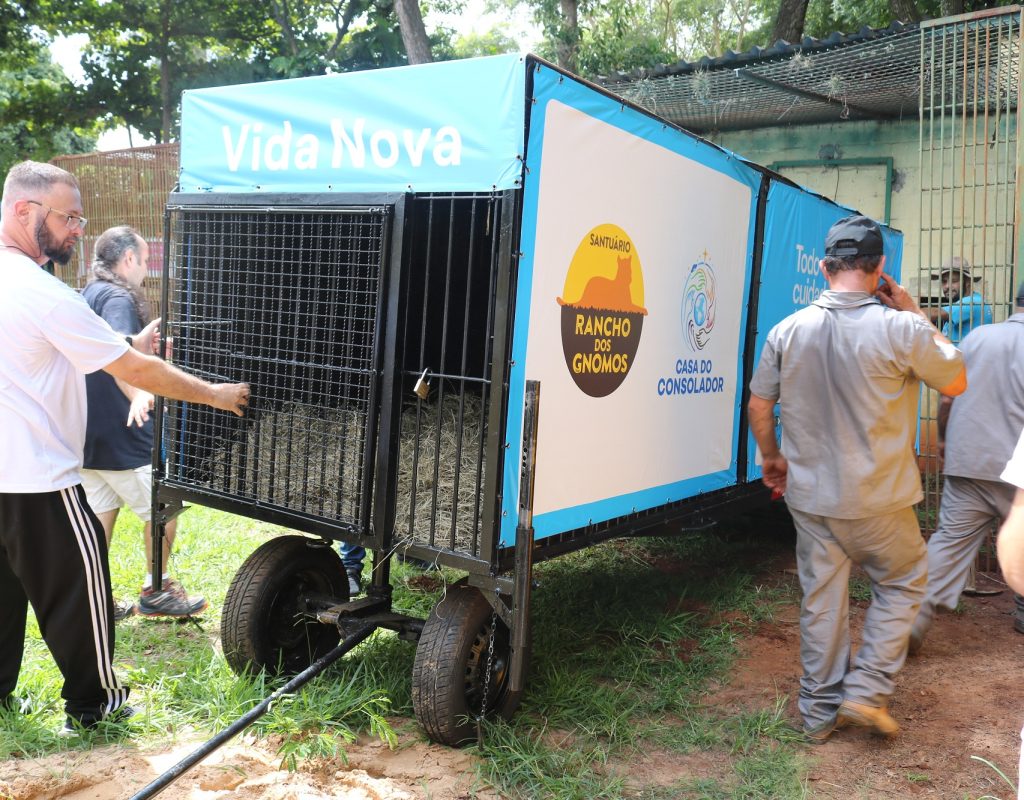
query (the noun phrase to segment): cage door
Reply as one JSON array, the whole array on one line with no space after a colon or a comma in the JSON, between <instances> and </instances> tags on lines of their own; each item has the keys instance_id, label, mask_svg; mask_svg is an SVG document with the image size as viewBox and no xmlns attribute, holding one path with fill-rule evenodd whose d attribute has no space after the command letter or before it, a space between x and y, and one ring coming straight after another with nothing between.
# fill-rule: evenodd
<instances>
[{"instance_id":1,"label":"cage door","mask_svg":"<svg viewBox=\"0 0 1024 800\"><path fill-rule=\"evenodd\" d=\"M250 406L242 418L195 404L170 402L163 428L164 482L217 498L218 505L255 517L283 521L300 530L307 523L365 536L369 528L378 408L384 287L393 214L391 207L258 207L205 205L170 210L170 245L163 314L174 343L174 361L186 371L211 381L247 381L252 386Z\"/></svg>"}]
</instances>

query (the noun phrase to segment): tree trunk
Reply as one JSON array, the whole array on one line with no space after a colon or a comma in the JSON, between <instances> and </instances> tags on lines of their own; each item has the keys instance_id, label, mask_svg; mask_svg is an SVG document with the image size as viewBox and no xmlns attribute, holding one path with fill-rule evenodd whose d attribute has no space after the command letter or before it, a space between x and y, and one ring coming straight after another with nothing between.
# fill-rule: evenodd
<instances>
[{"instance_id":1,"label":"tree trunk","mask_svg":"<svg viewBox=\"0 0 1024 800\"><path fill-rule=\"evenodd\" d=\"M771 37L772 44L780 39L792 44L799 42L803 34L806 15L809 0L780 0L779 10Z\"/></svg>"},{"instance_id":2,"label":"tree trunk","mask_svg":"<svg viewBox=\"0 0 1024 800\"><path fill-rule=\"evenodd\" d=\"M272 15L277 22L281 29L283 38L288 49L288 53L293 57L297 56L299 49L291 22L289 9L286 2L277 2L273 0L270 4L272 11Z\"/></svg>"},{"instance_id":3,"label":"tree trunk","mask_svg":"<svg viewBox=\"0 0 1024 800\"><path fill-rule=\"evenodd\" d=\"M342 42L354 18L365 10L365 3L361 0L349 0L344 5L344 12L339 5L334 5L335 21L335 37L325 55L326 61L333 61Z\"/></svg>"},{"instance_id":4,"label":"tree trunk","mask_svg":"<svg viewBox=\"0 0 1024 800\"><path fill-rule=\"evenodd\" d=\"M409 64L430 63L432 59L429 42L425 29L420 8L417 0L395 0L395 9Z\"/></svg>"},{"instance_id":5,"label":"tree trunk","mask_svg":"<svg viewBox=\"0 0 1024 800\"><path fill-rule=\"evenodd\" d=\"M558 65L564 69L573 72L577 72L577 58L579 34L578 15L578 0L559 0L562 17L562 24L555 43L555 52Z\"/></svg>"},{"instance_id":6,"label":"tree trunk","mask_svg":"<svg viewBox=\"0 0 1024 800\"><path fill-rule=\"evenodd\" d=\"M906 23L919 21L923 18L916 5L915 0L889 0L890 9L893 19Z\"/></svg>"}]
</instances>

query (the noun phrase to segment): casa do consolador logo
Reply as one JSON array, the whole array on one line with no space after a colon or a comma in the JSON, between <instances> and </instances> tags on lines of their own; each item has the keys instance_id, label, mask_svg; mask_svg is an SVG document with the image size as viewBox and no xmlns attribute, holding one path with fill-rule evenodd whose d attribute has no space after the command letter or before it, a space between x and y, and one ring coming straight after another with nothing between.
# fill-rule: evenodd
<instances>
[{"instance_id":1,"label":"casa do consolador logo","mask_svg":"<svg viewBox=\"0 0 1024 800\"><path fill-rule=\"evenodd\" d=\"M691 266L685 282L682 300L681 321L683 329L683 337L691 352L698 352L704 349L710 338L714 327L716 307L716 283L714 270L706 260L701 260Z\"/></svg>"},{"instance_id":2,"label":"casa do consolador logo","mask_svg":"<svg viewBox=\"0 0 1024 800\"><path fill-rule=\"evenodd\" d=\"M673 397L685 400L701 395L723 393L726 388L725 377L715 363L714 348L710 346L715 325L718 300L718 287L715 272L706 249L699 260L687 266L683 262L682 296L680 304L680 325L683 344L672 365L670 372L657 379L657 395L664 397Z\"/></svg>"},{"instance_id":3,"label":"casa do consolador logo","mask_svg":"<svg viewBox=\"0 0 1024 800\"><path fill-rule=\"evenodd\" d=\"M590 230L577 247L568 269L562 296L555 299L561 308L561 336L566 365L573 380L582 391L591 397L603 397L612 393L622 384L632 367L639 343L644 319L648 312L644 305L644 288L641 262L633 242L624 230L611 223L600 225Z\"/></svg>"}]
</instances>

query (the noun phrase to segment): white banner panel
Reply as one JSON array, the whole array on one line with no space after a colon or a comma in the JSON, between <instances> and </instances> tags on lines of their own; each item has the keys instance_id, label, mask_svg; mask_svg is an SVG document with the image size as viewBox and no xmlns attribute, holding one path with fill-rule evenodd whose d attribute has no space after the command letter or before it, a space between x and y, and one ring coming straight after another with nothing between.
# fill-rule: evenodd
<instances>
[{"instance_id":1,"label":"white banner panel","mask_svg":"<svg viewBox=\"0 0 1024 800\"><path fill-rule=\"evenodd\" d=\"M734 465L742 324L744 319L752 190L747 183L556 100L546 105L533 253L525 376L542 382L534 513L538 536L637 510L608 499L633 497L645 509L717 486L691 485L682 493L679 483L726 470Z\"/></svg>"}]
</instances>

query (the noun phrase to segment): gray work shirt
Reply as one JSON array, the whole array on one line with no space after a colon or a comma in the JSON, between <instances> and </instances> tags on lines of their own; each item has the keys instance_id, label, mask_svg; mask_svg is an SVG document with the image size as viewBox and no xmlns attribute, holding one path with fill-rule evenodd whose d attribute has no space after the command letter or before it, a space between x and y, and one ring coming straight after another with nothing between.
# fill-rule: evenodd
<instances>
[{"instance_id":1,"label":"gray work shirt","mask_svg":"<svg viewBox=\"0 0 1024 800\"><path fill-rule=\"evenodd\" d=\"M787 501L793 508L821 516L855 519L885 514L909 507L922 499L921 481L914 452L920 380L939 390L954 381L962 369L962 356L955 346L935 343L936 329L919 315L886 308L875 296L862 292L839 292L827 290L811 305L782 320L770 332L749 389L760 398L781 401L782 451L788 462Z\"/></svg>"},{"instance_id":2,"label":"gray work shirt","mask_svg":"<svg viewBox=\"0 0 1024 800\"><path fill-rule=\"evenodd\" d=\"M946 428L944 474L967 478L997 481L1013 451L1024 424L1024 313L1018 313L1001 323L981 326L973 329L960 345L967 371L968 389L954 400Z\"/></svg>"}]
</instances>

